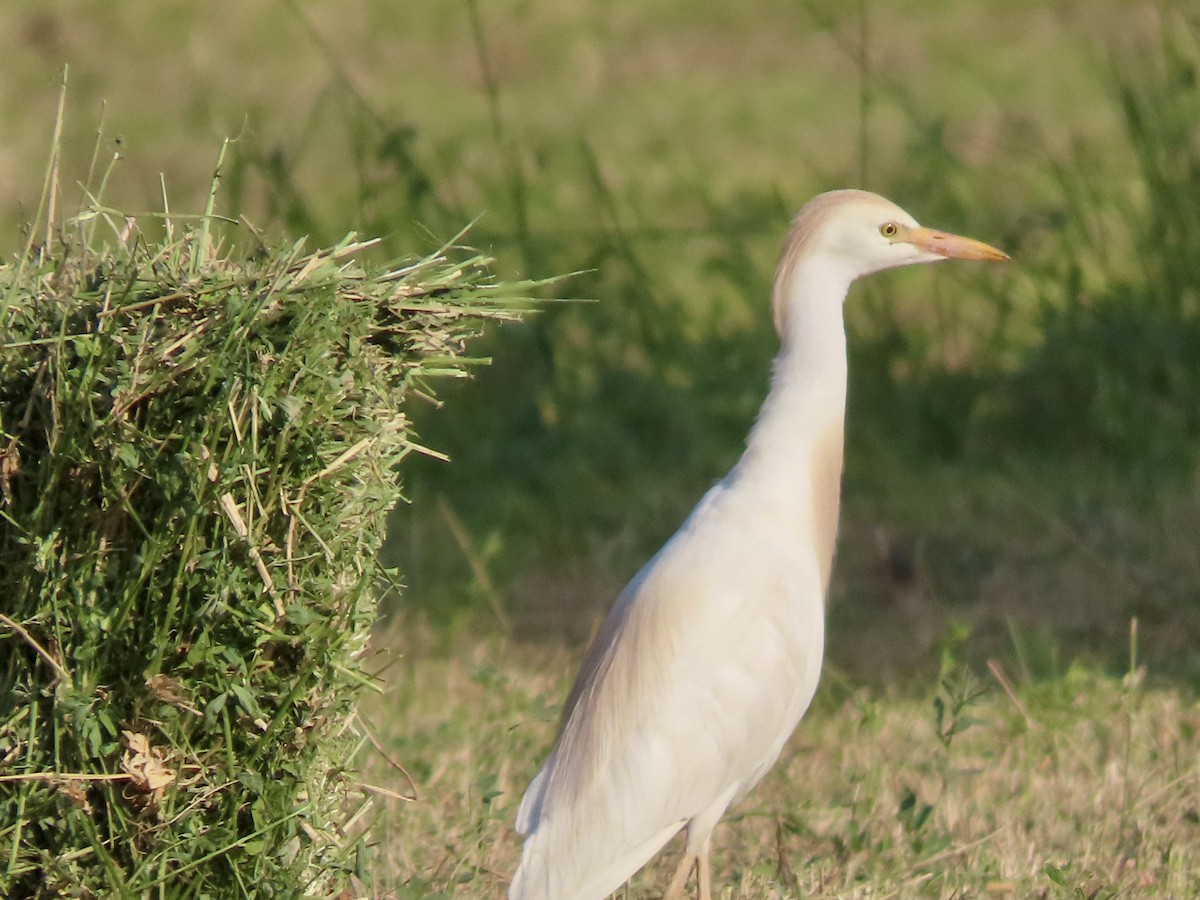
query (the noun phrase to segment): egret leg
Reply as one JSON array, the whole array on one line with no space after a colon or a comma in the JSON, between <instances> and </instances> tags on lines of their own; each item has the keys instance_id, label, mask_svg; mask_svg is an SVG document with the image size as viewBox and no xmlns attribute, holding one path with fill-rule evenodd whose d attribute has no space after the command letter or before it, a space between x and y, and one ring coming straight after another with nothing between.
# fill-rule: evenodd
<instances>
[{"instance_id":1,"label":"egret leg","mask_svg":"<svg viewBox=\"0 0 1200 900\"><path fill-rule=\"evenodd\" d=\"M699 900L712 900L711 885L711 877L709 861L709 848L707 840L697 859L699 896Z\"/></svg>"},{"instance_id":2,"label":"egret leg","mask_svg":"<svg viewBox=\"0 0 1200 900\"><path fill-rule=\"evenodd\" d=\"M664 895L662 900L679 900L683 897L688 878L697 861L697 857L686 851L679 864Z\"/></svg>"}]
</instances>

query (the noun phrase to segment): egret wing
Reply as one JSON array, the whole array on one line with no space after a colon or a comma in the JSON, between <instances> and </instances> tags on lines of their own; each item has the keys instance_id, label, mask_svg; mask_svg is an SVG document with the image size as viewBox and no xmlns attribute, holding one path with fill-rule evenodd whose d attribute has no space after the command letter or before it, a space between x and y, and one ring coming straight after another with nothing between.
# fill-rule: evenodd
<instances>
[{"instance_id":1,"label":"egret wing","mask_svg":"<svg viewBox=\"0 0 1200 900\"><path fill-rule=\"evenodd\" d=\"M558 738L545 766L529 787L518 815L518 829L529 835L511 897L599 899L615 889L661 848L689 820L744 794L773 761L811 696L819 668L821 619L820 576L816 566L785 562L771 539L739 525L721 506L719 488L623 592L588 653L566 704Z\"/></svg>"}]
</instances>

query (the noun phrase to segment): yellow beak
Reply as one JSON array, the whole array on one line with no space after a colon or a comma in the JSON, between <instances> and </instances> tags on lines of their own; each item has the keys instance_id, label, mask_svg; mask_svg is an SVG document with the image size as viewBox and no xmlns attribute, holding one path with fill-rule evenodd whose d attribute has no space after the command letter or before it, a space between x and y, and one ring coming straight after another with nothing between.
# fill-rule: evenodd
<instances>
[{"instance_id":1,"label":"yellow beak","mask_svg":"<svg viewBox=\"0 0 1200 900\"><path fill-rule=\"evenodd\" d=\"M909 229L902 239L922 250L948 258L991 261L1005 261L1011 259L1007 254L996 248L976 240L924 227Z\"/></svg>"}]
</instances>

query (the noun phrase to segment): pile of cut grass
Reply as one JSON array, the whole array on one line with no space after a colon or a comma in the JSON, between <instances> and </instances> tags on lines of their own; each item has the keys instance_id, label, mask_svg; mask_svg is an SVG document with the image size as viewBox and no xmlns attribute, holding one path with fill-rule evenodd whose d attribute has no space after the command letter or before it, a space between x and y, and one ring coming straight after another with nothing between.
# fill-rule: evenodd
<instances>
[{"instance_id":1,"label":"pile of cut grass","mask_svg":"<svg viewBox=\"0 0 1200 900\"><path fill-rule=\"evenodd\" d=\"M361 689L373 683L358 661L376 609L377 585L392 578L376 562L388 512L401 498L397 464L416 449L405 402L428 392L427 379L465 374L464 342L488 319L511 318L520 285L496 283L488 259L447 245L422 259L375 268L360 260L372 242L349 236L329 249L258 245L245 252L251 231L213 216L157 216L150 227L103 206L93 191L77 217L61 220L55 146L40 210L23 253L0 269L0 570L5 598L0 619L0 896L292 897L337 895L365 868L363 818L371 800L348 767L367 734L354 710Z\"/></svg>"}]
</instances>

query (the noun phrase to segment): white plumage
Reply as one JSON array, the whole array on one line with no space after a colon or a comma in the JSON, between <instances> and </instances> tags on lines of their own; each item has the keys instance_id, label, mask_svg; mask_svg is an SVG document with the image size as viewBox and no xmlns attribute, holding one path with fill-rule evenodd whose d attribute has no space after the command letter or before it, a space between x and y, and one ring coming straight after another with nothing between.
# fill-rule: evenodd
<instances>
[{"instance_id":1,"label":"white plumage","mask_svg":"<svg viewBox=\"0 0 1200 900\"><path fill-rule=\"evenodd\" d=\"M1004 260L1005 254L984 244L918 226L911 216L880 196L859 191L837 191L817 196L799 213L789 235L775 280L772 305L782 344L774 364L771 388L739 462L700 502L681 528L623 591L590 648L567 700L555 746L523 798L515 825L526 836L522 859L511 885L510 900L600 900L618 888L685 826L688 831L686 852L666 895L680 896L694 864L698 869L698 891L704 900L711 896L707 854L711 832L729 805L743 797L769 769L814 696L824 653L824 608L837 528L847 373L842 304L852 280L882 269L949 258Z\"/></svg>"}]
</instances>

